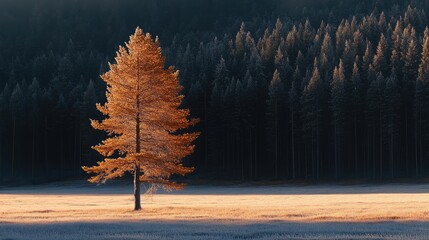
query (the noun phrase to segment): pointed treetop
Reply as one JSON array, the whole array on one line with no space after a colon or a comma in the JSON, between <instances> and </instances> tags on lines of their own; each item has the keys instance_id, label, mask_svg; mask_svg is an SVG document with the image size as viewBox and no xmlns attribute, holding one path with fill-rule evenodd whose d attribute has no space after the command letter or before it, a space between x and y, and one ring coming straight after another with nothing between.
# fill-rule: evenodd
<instances>
[{"instance_id":1,"label":"pointed treetop","mask_svg":"<svg viewBox=\"0 0 429 240\"><path fill-rule=\"evenodd\" d=\"M358 79L360 78L359 69L358 63L359 62L355 61L353 66L352 79Z\"/></svg>"},{"instance_id":2,"label":"pointed treetop","mask_svg":"<svg viewBox=\"0 0 429 240\"><path fill-rule=\"evenodd\" d=\"M343 61L344 60L340 59L338 70L339 77L341 81L344 81L345 80L344 67Z\"/></svg>"},{"instance_id":3,"label":"pointed treetop","mask_svg":"<svg viewBox=\"0 0 429 240\"><path fill-rule=\"evenodd\" d=\"M278 72L277 68L273 74L272 81L271 80L271 85L273 85L278 84L281 80L279 70Z\"/></svg>"},{"instance_id":4,"label":"pointed treetop","mask_svg":"<svg viewBox=\"0 0 429 240\"><path fill-rule=\"evenodd\" d=\"M418 71L418 81L420 81L429 82L429 37L426 37L424 42L423 44L423 48L422 52L421 61Z\"/></svg>"},{"instance_id":5,"label":"pointed treetop","mask_svg":"<svg viewBox=\"0 0 429 240\"><path fill-rule=\"evenodd\" d=\"M308 84L308 90L312 90L316 89L320 79L320 76L318 68L316 68L318 67L314 68L312 76Z\"/></svg>"}]
</instances>

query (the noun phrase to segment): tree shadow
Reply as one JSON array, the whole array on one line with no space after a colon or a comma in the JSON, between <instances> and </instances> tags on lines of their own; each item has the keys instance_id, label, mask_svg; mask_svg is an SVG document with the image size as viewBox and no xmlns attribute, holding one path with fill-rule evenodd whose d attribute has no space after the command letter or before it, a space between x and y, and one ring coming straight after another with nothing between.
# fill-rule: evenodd
<instances>
[{"instance_id":1,"label":"tree shadow","mask_svg":"<svg viewBox=\"0 0 429 240\"><path fill-rule=\"evenodd\" d=\"M151 221L117 222L110 221L100 222L76 222L54 223L25 224L7 223L0 223L0 239L42 239L46 240L57 239L182 239L287 239L427 239L429 232L429 222L368 222L364 223L350 222L334 222L316 223L276 221L262 222L225 221Z\"/></svg>"}]
</instances>

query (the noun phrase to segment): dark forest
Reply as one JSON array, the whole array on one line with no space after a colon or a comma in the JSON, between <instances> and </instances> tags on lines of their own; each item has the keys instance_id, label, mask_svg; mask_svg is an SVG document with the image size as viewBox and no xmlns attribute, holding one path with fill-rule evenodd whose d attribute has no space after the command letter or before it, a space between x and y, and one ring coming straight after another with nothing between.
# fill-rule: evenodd
<instances>
[{"instance_id":1,"label":"dark forest","mask_svg":"<svg viewBox=\"0 0 429 240\"><path fill-rule=\"evenodd\" d=\"M186 107L191 109L192 116L201 120L194 130L201 132L194 154L186 159L187 165L197 168L191 177L249 181L258 180L330 180L360 179L377 180L426 177L429 173L429 38L428 19L429 1L380 0L304 1L232 1L167 0L159 1L76 0L66 1L22 1L4 0L0 5L0 184L33 183L84 177L81 165L93 165L102 158L91 147L99 142L105 134L91 128L89 119L101 119L94 103L105 101L105 87L99 76L106 71L115 54L113 50L126 41L130 32L139 26L146 32L158 35L168 65L174 65L179 71Z\"/></svg>"}]
</instances>

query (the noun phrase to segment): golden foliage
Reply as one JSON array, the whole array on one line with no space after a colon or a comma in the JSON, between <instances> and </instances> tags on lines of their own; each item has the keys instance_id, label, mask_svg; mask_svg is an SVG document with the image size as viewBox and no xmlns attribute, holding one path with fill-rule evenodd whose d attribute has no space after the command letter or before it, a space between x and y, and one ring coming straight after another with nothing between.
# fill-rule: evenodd
<instances>
[{"instance_id":1,"label":"golden foliage","mask_svg":"<svg viewBox=\"0 0 429 240\"><path fill-rule=\"evenodd\" d=\"M178 134L178 130L185 129L197 123L197 119L190 119L188 109L180 109L183 96L179 94L182 88L179 83L178 72L172 67L165 68L165 60L161 53L161 49L157 37L154 41L151 35L138 28L124 47L120 46L115 59L115 63L109 63L110 70L100 77L107 83L107 102L103 105L97 103L97 108L106 118L101 121L91 120L91 124L94 128L108 133L110 137L93 148L106 158L93 167L82 167L86 172L96 174L88 181L96 183L123 176L127 172L134 172L137 165L142 173L140 180L173 188L179 188L183 186L169 181L169 177L174 174L183 175L190 173L193 169L181 165L181 159L192 153L194 148L193 141L198 137L199 133Z\"/></svg>"}]
</instances>

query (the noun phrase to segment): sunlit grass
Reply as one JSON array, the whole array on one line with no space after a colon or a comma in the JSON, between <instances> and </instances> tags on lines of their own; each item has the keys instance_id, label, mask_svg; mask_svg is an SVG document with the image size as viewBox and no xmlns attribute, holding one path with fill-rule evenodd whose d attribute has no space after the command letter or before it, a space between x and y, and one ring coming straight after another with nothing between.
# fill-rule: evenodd
<instances>
[{"instance_id":1,"label":"sunlit grass","mask_svg":"<svg viewBox=\"0 0 429 240\"><path fill-rule=\"evenodd\" d=\"M138 212L133 211L133 196L125 190L131 186L104 187L102 191L88 187L83 191L77 186L67 186L63 188L45 188L34 190L24 188L0 192L0 222L21 223L79 222L84 221L99 222L115 220L123 221L146 220L168 221L177 220L223 221L252 222L283 221L310 222L345 222L400 221L429 221L429 193L422 192L422 185L411 186L386 187L398 190L390 193L383 186L373 187L368 191L362 191L362 187L347 187L329 186L308 188L304 187L209 187L205 188L191 187L181 193L165 193L156 195L144 196L142 200L143 210ZM377 191L382 193L372 193Z\"/></svg>"}]
</instances>

